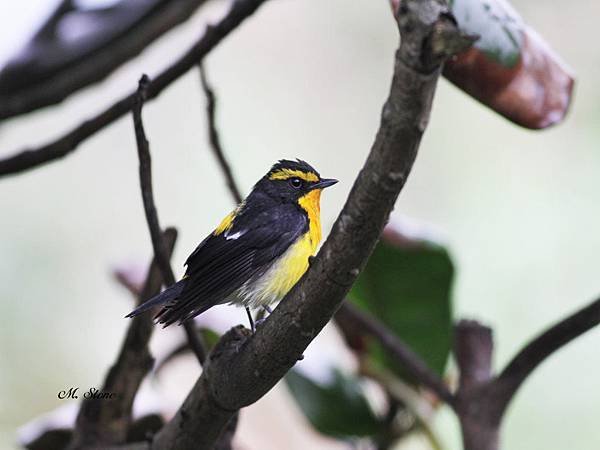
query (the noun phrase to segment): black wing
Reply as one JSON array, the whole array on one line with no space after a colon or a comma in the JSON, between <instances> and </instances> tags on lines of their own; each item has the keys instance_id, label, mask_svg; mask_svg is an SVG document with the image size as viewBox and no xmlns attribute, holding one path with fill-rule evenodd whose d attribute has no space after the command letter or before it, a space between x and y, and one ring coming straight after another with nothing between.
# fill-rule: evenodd
<instances>
[{"instance_id":1,"label":"black wing","mask_svg":"<svg viewBox=\"0 0 600 450\"><path fill-rule=\"evenodd\" d=\"M308 230L308 218L293 204L281 204L258 213L254 212L250 218L243 209L234 220L231 229L218 235L211 234L195 249L186 262L187 268L184 287L180 295L157 315L158 320L166 326L178 320L181 322L197 315L221 302L253 276L267 269L274 260L282 254L303 234Z\"/></svg>"}]
</instances>

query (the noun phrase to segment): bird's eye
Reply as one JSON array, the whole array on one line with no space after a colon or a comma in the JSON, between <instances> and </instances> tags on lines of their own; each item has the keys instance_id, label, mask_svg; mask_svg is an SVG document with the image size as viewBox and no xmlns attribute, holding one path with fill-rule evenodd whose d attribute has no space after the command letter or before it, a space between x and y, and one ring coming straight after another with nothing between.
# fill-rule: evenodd
<instances>
[{"instance_id":1,"label":"bird's eye","mask_svg":"<svg viewBox=\"0 0 600 450\"><path fill-rule=\"evenodd\" d=\"M299 189L301 188L303 184L301 179L296 177L289 179L289 181L290 185L295 189Z\"/></svg>"}]
</instances>

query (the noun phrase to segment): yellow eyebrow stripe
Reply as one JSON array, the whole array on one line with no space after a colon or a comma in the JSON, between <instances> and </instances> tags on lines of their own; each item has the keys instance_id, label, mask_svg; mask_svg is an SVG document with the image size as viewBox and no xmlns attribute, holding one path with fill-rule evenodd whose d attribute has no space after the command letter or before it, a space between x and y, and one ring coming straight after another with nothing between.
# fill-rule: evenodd
<instances>
[{"instance_id":1,"label":"yellow eyebrow stripe","mask_svg":"<svg viewBox=\"0 0 600 450\"><path fill-rule=\"evenodd\" d=\"M281 169L271 174L269 177L270 180L285 180L290 178L295 177L302 179L309 182L319 182L319 177L315 173L311 172L304 172L299 170L285 169Z\"/></svg>"}]
</instances>

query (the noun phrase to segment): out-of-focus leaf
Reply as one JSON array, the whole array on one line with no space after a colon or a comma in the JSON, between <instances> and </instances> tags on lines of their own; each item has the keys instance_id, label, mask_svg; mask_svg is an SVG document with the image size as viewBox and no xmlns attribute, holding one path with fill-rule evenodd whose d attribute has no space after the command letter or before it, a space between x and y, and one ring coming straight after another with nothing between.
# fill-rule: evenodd
<instances>
[{"instance_id":1,"label":"out-of-focus leaf","mask_svg":"<svg viewBox=\"0 0 600 450\"><path fill-rule=\"evenodd\" d=\"M521 126L533 129L542 129L561 122L566 114L570 105L574 83L572 72L541 37L523 21L506 0L451 0L451 9L461 29L471 34L476 34L481 37L470 49L456 56L445 64L443 75L458 87L503 116ZM391 0L392 6L396 12L401 0Z\"/></svg>"},{"instance_id":2,"label":"out-of-focus leaf","mask_svg":"<svg viewBox=\"0 0 600 450\"><path fill-rule=\"evenodd\" d=\"M514 68L519 62L523 39L522 32L524 25L521 19L513 8L503 0L450 0L449 4L454 15L461 28L470 34L474 34L479 36L473 47L479 50L488 58L507 68Z\"/></svg>"},{"instance_id":3,"label":"out-of-focus leaf","mask_svg":"<svg viewBox=\"0 0 600 450\"><path fill-rule=\"evenodd\" d=\"M423 358L428 365L439 374L443 373L450 352L452 319L451 290L454 271L453 264L447 251L444 247L431 241L412 237L403 232L400 226L391 224L387 226L380 242L376 247L365 268L352 289L350 297L355 304L371 313L385 324ZM376 361L391 368L402 377L406 376L402 368L395 364L375 342L368 341L363 350Z\"/></svg>"},{"instance_id":4,"label":"out-of-focus leaf","mask_svg":"<svg viewBox=\"0 0 600 450\"><path fill-rule=\"evenodd\" d=\"M302 410L314 427L322 433L337 437L346 436L369 436L378 432L381 428L381 423L372 410L364 394L358 379L335 371L333 377L328 383L314 381L293 368L284 378L292 394Z\"/></svg>"},{"instance_id":5,"label":"out-of-focus leaf","mask_svg":"<svg viewBox=\"0 0 600 450\"><path fill-rule=\"evenodd\" d=\"M220 338L219 334L213 330L205 327L200 328L200 332L205 343L207 352L211 350L216 344Z\"/></svg>"}]
</instances>

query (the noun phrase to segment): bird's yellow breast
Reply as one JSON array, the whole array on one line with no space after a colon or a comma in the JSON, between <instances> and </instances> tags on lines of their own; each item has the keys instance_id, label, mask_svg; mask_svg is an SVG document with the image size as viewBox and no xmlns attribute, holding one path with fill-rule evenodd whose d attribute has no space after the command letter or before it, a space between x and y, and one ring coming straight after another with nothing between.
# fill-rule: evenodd
<instances>
[{"instance_id":1,"label":"bird's yellow breast","mask_svg":"<svg viewBox=\"0 0 600 450\"><path fill-rule=\"evenodd\" d=\"M308 258L314 254L313 246L308 232L289 248L265 275L265 291L266 297L272 298L271 302L281 300L299 280L309 267Z\"/></svg>"},{"instance_id":2,"label":"bird's yellow breast","mask_svg":"<svg viewBox=\"0 0 600 450\"><path fill-rule=\"evenodd\" d=\"M309 224L309 230L294 243L289 248L265 275L265 293L267 297L277 298L273 301L281 300L299 280L309 267L309 257L315 254L321 239L320 206L320 201L321 189L315 189L299 199L298 204L307 212Z\"/></svg>"},{"instance_id":3,"label":"bird's yellow breast","mask_svg":"<svg viewBox=\"0 0 600 450\"><path fill-rule=\"evenodd\" d=\"M299 204L307 213L309 221L309 230L287 249L259 279L247 283L235 293L235 297L247 306L256 307L273 303L282 299L299 280L309 267L309 257L315 254L321 239L320 206L320 190L314 190L299 199Z\"/></svg>"}]
</instances>

